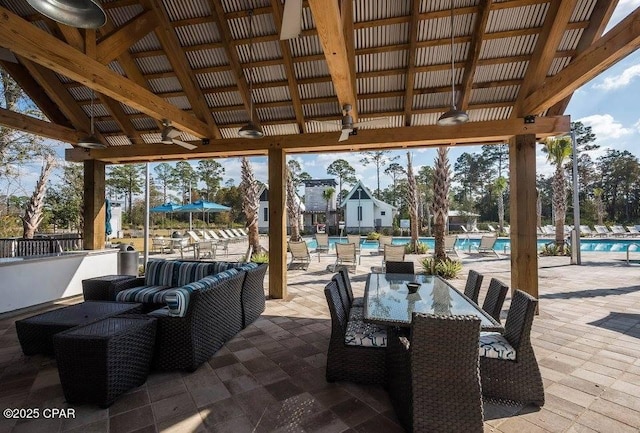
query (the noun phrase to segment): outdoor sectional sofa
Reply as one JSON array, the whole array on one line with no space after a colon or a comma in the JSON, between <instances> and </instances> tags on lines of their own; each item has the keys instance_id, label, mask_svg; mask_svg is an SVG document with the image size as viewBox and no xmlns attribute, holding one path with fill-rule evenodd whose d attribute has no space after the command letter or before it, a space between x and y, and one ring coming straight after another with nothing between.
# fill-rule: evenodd
<instances>
[{"instance_id":1,"label":"outdoor sectional sofa","mask_svg":"<svg viewBox=\"0 0 640 433\"><path fill-rule=\"evenodd\" d=\"M155 352L153 359L153 368L160 370L184 370L193 371L208 359L239 331L257 319L265 307L264 280L267 264L223 262L196 262L155 260L148 262L145 278L138 278L141 285L118 292L115 301L142 303L145 312L158 319Z\"/></svg>"}]
</instances>

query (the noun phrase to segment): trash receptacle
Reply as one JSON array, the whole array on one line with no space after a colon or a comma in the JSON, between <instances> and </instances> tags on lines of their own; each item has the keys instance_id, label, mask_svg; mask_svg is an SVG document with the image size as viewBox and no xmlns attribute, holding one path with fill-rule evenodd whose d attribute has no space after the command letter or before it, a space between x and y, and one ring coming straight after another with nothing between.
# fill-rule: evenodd
<instances>
[{"instance_id":1,"label":"trash receptacle","mask_svg":"<svg viewBox=\"0 0 640 433\"><path fill-rule=\"evenodd\" d=\"M138 276L139 253L132 245L128 245L122 244L120 247L120 251L118 254L118 275L127 275Z\"/></svg>"}]
</instances>

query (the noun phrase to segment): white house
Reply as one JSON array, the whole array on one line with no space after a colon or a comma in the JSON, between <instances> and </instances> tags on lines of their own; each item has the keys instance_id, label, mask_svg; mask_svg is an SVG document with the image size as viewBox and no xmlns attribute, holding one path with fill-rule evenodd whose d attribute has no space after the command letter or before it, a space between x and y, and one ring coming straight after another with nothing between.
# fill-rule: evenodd
<instances>
[{"instance_id":1,"label":"white house","mask_svg":"<svg viewBox=\"0 0 640 433\"><path fill-rule=\"evenodd\" d=\"M393 218L397 212L397 208L390 204L381 201L375 198L371 192L359 181L348 194L343 201L341 207L345 207L345 230L348 232L357 232L364 233L383 228L392 228L393 224Z\"/></svg>"},{"instance_id":2,"label":"white house","mask_svg":"<svg viewBox=\"0 0 640 433\"><path fill-rule=\"evenodd\" d=\"M268 185L264 184L261 188L259 192L259 206L258 223L258 227L259 233L268 233L269 227L269 214L268 191ZM302 213L305 209L305 205L302 202L300 198L296 195L296 202L300 207L301 214L300 219L299 225L302 226ZM287 226L289 224L287 218Z\"/></svg>"}]
</instances>

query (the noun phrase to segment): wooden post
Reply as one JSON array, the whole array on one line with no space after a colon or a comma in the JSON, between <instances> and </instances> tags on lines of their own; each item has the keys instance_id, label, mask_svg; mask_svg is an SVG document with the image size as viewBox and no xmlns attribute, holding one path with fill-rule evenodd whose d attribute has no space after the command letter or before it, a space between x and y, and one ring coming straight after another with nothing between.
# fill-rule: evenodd
<instances>
[{"instance_id":1,"label":"wooden post","mask_svg":"<svg viewBox=\"0 0 640 433\"><path fill-rule=\"evenodd\" d=\"M105 230L106 226L105 189L105 163L100 161L92 160L85 160L84 166L84 249L90 250L103 249L105 245L106 237Z\"/></svg>"},{"instance_id":2,"label":"wooden post","mask_svg":"<svg viewBox=\"0 0 640 433\"><path fill-rule=\"evenodd\" d=\"M514 136L509 142L510 180L511 272L511 279L512 295L517 288L537 298L538 298L538 276L536 216L536 136L532 134Z\"/></svg>"},{"instance_id":3,"label":"wooden post","mask_svg":"<svg viewBox=\"0 0 640 433\"><path fill-rule=\"evenodd\" d=\"M286 241L286 214L285 203L286 195L285 191L286 179L286 153L280 148L273 148L268 151L268 165L269 199L268 203L269 209L269 294L271 298L281 299L287 297L287 277L286 260L287 256Z\"/></svg>"}]
</instances>

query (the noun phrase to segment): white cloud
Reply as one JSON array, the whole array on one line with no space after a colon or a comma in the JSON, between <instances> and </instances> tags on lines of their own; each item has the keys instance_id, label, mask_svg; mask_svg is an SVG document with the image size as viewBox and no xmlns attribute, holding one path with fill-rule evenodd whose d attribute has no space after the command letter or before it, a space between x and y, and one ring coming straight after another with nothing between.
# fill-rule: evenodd
<instances>
[{"instance_id":1,"label":"white cloud","mask_svg":"<svg viewBox=\"0 0 640 433\"><path fill-rule=\"evenodd\" d=\"M624 136L632 134L633 130L630 128L626 128L619 122L615 121L612 115L608 114L595 114L590 116L585 117L577 120L587 126L591 126L593 132L596 136L597 142L613 139L618 139Z\"/></svg>"},{"instance_id":2,"label":"white cloud","mask_svg":"<svg viewBox=\"0 0 640 433\"><path fill-rule=\"evenodd\" d=\"M633 79L640 76L640 64L636 64L626 68L623 72L618 75L608 77L604 78L601 82L593 85L594 88L605 90L605 91L614 90L624 87L630 84Z\"/></svg>"},{"instance_id":3,"label":"white cloud","mask_svg":"<svg viewBox=\"0 0 640 433\"><path fill-rule=\"evenodd\" d=\"M638 120L634 125L634 126L638 131L639 133L640 131L640 119L638 119Z\"/></svg>"}]
</instances>

